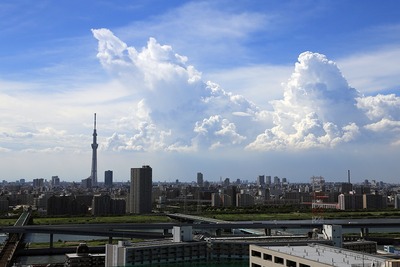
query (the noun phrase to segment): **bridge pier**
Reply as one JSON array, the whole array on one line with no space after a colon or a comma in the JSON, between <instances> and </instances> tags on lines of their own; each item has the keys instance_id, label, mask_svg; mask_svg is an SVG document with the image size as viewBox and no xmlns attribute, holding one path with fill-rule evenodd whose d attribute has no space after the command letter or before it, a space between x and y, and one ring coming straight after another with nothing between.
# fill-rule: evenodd
<instances>
[{"instance_id":1,"label":"bridge pier","mask_svg":"<svg viewBox=\"0 0 400 267\"><path fill-rule=\"evenodd\" d=\"M169 231L169 229L164 229L163 231L163 235L166 236L168 235Z\"/></svg>"},{"instance_id":2,"label":"bridge pier","mask_svg":"<svg viewBox=\"0 0 400 267\"><path fill-rule=\"evenodd\" d=\"M54 236L52 232L50 235L49 246L49 248L53 248L54 244L54 239L53 241Z\"/></svg>"},{"instance_id":3,"label":"bridge pier","mask_svg":"<svg viewBox=\"0 0 400 267\"><path fill-rule=\"evenodd\" d=\"M269 228L265 228L265 235L267 236L271 236L271 229Z\"/></svg>"},{"instance_id":4,"label":"bridge pier","mask_svg":"<svg viewBox=\"0 0 400 267\"><path fill-rule=\"evenodd\" d=\"M369 233L369 228L360 228L360 236L361 238L365 238L368 237Z\"/></svg>"},{"instance_id":5,"label":"bridge pier","mask_svg":"<svg viewBox=\"0 0 400 267\"><path fill-rule=\"evenodd\" d=\"M216 229L215 232L216 237L217 236L221 236L222 234L222 229Z\"/></svg>"}]
</instances>

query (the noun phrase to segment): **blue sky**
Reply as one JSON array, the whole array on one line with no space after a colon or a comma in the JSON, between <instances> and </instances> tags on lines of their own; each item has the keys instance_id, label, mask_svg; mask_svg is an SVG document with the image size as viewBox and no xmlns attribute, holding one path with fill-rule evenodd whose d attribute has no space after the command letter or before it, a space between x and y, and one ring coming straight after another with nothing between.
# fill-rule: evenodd
<instances>
[{"instance_id":1,"label":"blue sky","mask_svg":"<svg viewBox=\"0 0 400 267\"><path fill-rule=\"evenodd\" d=\"M62 180L79 181L90 175L92 120L94 112L98 113L99 155L99 181L103 180L104 170L112 169L117 181L127 181L130 168L147 164L153 167L156 181L193 181L200 170L209 181L224 178L254 180L260 174L284 177L293 182L306 181L313 175L323 175L327 181L345 181L350 168L355 181L372 180L398 182L400 170L396 160L399 156L400 106L399 94L400 22L398 1L342 1L200 1L3 1L0 5L0 141L1 179L12 181L21 178L30 179L58 175Z\"/></svg>"}]
</instances>

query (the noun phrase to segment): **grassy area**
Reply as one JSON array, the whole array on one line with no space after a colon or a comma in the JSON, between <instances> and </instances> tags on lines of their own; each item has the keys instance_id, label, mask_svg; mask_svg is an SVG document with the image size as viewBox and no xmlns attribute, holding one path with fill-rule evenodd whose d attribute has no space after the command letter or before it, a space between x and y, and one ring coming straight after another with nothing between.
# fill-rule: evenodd
<instances>
[{"instance_id":1,"label":"grassy area","mask_svg":"<svg viewBox=\"0 0 400 267\"><path fill-rule=\"evenodd\" d=\"M18 218L18 217L16 218L1 218L0 221L0 226L10 226L14 225Z\"/></svg>"},{"instance_id":2,"label":"grassy area","mask_svg":"<svg viewBox=\"0 0 400 267\"><path fill-rule=\"evenodd\" d=\"M60 240L53 243L53 247L58 248L72 247L76 247L81 243L85 243L90 247L99 246L103 246L108 243L108 239L101 239L99 240L94 240L74 241L64 241ZM30 243L26 245L26 247L33 248L46 248L50 247L48 242L44 242L42 243ZM139 242L144 241L141 239L129 239L129 241L133 243L135 242ZM119 240L113 239L113 244L117 244Z\"/></svg>"},{"instance_id":3,"label":"grassy area","mask_svg":"<svg viewBox=\"0 0 400 267\"><path fill-rule=\"evenodd\" d=\"M168 222L172 221L166 216L162 215L128 215L124 216L113 216L95 217L91 216L73 217L33 217L33 224L40 225L46 225L69 224L84 224L107 223L153 223ZM10 226L14 225L18 217L16 218L0 218L0 226Z\"/></svg>"},{"instance_id":4,"label":"grassy area","mask_svg":"<svg viewBox=\"0 0 400 267\"><path fill-rule=\"evenodd\" d=\"M115 216L93 217L88 217L90 216L84 217L35 217L32 222L37 225L46 225L69 224L86 224L109 223L151 223L170 222L170 219L166 216L144 215L128 215L124 216Z\"/></svg>"}]
</instances>

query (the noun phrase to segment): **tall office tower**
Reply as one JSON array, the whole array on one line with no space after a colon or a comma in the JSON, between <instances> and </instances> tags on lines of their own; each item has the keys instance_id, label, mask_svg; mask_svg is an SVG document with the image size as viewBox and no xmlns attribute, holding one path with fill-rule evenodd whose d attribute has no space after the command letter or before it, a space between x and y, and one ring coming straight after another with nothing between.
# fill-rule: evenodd
<instances>
[{"instance_id":1,"label":"tall office tower","mask_svg":"<svg viewBox=\"0 0 400 267\"><path fill-rule=\"evenodd\" d=\"M96 113L94 113L94 124L93 139L93 143L91 144L92 150L92 162L91 175L90 177L92 181L92 186L97 186L97 150L98 146L97 141L96 122Z\"/></svg>"},{"instance_id":2,"label":"tall office tower","mask_svg":"<svg viewBox=\"0 0 400 267\"><path fill-rule=\"evenodd\" d=\"M226 192L226 194L230 196L231 198L231 203L233 207L236 207L236 196L238 192L237 186L232 186L234 185L227 187Z\"/></svg>"},{"instance_id":3,"label":"tall office tower","mask_svg":"<svg viewBox=\"0 0 400 267\"><path fill-rule=\"evenodd\" d=\"M348 170L348 182L350 185L351 181L350 170Z\"/></svg>"},{"instance_id":4,"label":"tall office tower","mask_svg":"<svg viewBox=\"0 0 400 267\"><path fill-rule=\"evenodd\" d=\"M271 176L265 176L266 182L265 181L266 185L271 185Z\"/></svg>"},{"instance_id":5,"label":"tall office tower","mask_svg":"<svg viewBox=\"0 0 400 267\"><path fill-rule=\"evenodd\" d=\"M54 188L55 187L60 185L60 180L58 176L52 176L51 184Z\"/></svg>"},{"instance_id":6,"label":"tall office tower","mask_svg":"<svg viewBox=\"0 0 400 267\"><path fill-rule=\"evenodd\" d=\"M130 213L139 214L147 213L151 213L152 209L152 168L146 165L141 168L131 168L131 174L130 197Z\"/></svg>"},{"instance_id":7,"label":"tall office tower","mask_svg":"<svg viewBox=\"0 0 400 267\"><path fill-rule=\"evenodd\" d=\"M257 185L263 187L265 184L265 176L263 175L259 175L257 179Z\"/></svg>"},{"instance_id":8,"label":"tall office tower","mask_svg":"<svg viewBox=\"0 0 400 267\"><path fill-rule=\"evenodd\" d=\"M197 184L199 187L203 187L203 182L204 182L203 178L203 174L200 172L198 172L197 175Z\"/></svg>"},{"instance_id":9,"label":"tall office tower","mask_svg":"<svg viewBox=\"0 0 400 267\"><path fill-rule=\"evenodd\" d=\"M106 172L105 170L104 183L106 187L112 187L113 183L113 171L109 170L107 170Z\"/></svg>"}]
</instances>

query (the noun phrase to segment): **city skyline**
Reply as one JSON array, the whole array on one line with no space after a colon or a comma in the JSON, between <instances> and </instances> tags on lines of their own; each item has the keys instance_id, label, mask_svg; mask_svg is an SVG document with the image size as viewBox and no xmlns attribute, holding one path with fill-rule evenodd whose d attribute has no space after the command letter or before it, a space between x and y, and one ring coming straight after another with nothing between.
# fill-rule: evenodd
<instances>
[{"instance_id":1,"label":"city skyline","mask_svg":"<svg viewBox=\"0 0 400 267\"><path fill-rule=\"evenodd\" d=\"M97 175L113 169L115 182L128 181L131 168L149 165L153 167L153 179L161 181L195 181L198 172L204 173L204 180L215 181L220 177L253 181L260 175L285 177L292 182L307 182L311 176L323 176L328 181L347 181L347 169L352 171L352 181L361 182L365 179L397 183L400 173L400 105L399 88L400 22L396 12L400 6L396 1L386 1L385 5L370 1L266 1L237 1L234 6L227 1L138 1L128 4L111 1L79 3L79 8L67 1L31 3L20 1L7 1L0 5L2 18L0 65L0 154L1 180L15 181L19 179L50 178L56 174L63 181L80 181L87 178L91 163L92 115L97 113Z\"/></svg>"}]
</instances>

